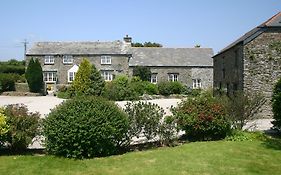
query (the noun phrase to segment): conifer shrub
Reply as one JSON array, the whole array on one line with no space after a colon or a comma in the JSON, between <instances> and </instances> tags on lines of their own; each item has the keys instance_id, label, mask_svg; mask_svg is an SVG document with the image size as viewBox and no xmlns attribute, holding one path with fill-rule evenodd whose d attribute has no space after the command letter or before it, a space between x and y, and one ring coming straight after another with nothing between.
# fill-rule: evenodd
<instances>
[{"instance_id":1,"label":"conifer shrub","mask_svg":"<svg viewBox=\"0 0 281 175\"><path fill-rule=\"evenodd\" d=\"M77 97L66 101L59 105L54 109L51 112L47 117L43 124L46 150L50 154L72 158L90 158L98 156L106 156L118 153L119 149L127 143L128 121L128 116L112 102L106 100L100 97L91 96L83 97Z\"/></svg>"},{"instance_id":2,"label":"conifer shrub","mask_svg":"<svg viewBox=\"0 0 281 175\"><path fill-rule=\"evenodd\" d=\"M279 130L280 132L281 128L281 77L278 82L276 84L273 91L272 100L272 108L274 121L272 123L275 129Z\"/></svg>"},{"instance_id":3,"label":"conifer shrub","mask_svg":"<svg viewBox=\"0 0 281 175\"><path fill-rule=\"evenodd\" d=\"M174 107L172 111L177 123L178 129L184 131L188 139L193 140L216 140L225 138L228 133L230 132L231 128L231 124L227 116L226 110L224 106L219 99L218 99L209 94L204 93L199 96L195 97L190 97L183 101L175 109Z\"/></svg>"},{"instance_id":4,"label":"conifer shrub","mask_svg":"<svg viewBox=\"0 0 281 175\"><path fill-rule=\"evenodd\" d=\"M34 61L32 57L31 60L29 62L25 75L30 91L31 92L39 93L42 92L44 84L43 83L43 74L41 65L38 59L37 59Z\"/></svg>"}]
</instances>

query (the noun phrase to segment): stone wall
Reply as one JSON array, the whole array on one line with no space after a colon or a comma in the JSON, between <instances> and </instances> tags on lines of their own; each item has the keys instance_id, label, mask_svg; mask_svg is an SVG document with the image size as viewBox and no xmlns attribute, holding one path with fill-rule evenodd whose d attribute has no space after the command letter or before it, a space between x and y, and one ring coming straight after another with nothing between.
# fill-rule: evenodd
<instances>
[{"instance_id":1,"label":"stone wall","mask_svg":"<svg viewBox=\"0 0 281 175\"><path fill-rule=\"evenodd\" d=\"M63 61L63 56L61 55L55 55L54 58L55 61L54 64L44 64L44 56L31 56L27 56L27 62L33 57L33 59L37 59L38 58L41 64L43 71L56 71L57 73L57 84L66 84L68 83L67 78L67 72L74 64L79 65L81 62L83 58L88 58L91 63L95 65L98 70L110 70L114 72L112 73L116 75L121 74L128 74L128 68L129 70L128 64L129 58L125 55L111 55L111 64L109 65L101 65L101 55L73 55L73 63L71 64L64 64Z\"/></svg>"},{"instance_id":2,"label":"stone wall","mask_svg":"<svg viewBox=\"0 0 281 175\"><path fill-rule=\"evenodd\" d=\"M250 92L258 92L263 93L266 99L266 102L261 109L259 115L264 118L272 117L271 104L270 102L273 88L279 78L281 78L281 53L277 51L274 47L277 42L281 42L281 29L269 29L247 44L245 45L244 50L244 90Z\"/></svg>"},{"instance_id":3,"label":"stone wall","mask_svg":"<svg viewBox=\"0 0 281 175\"><path fill-rule=\"evenodd\" d=\"M178 81L188 86L188 87L192 87L192 79L201 79L202 83L203 89L207 89L212 87L213 81L213 68L211 67L202 67L198 68L194 67L150 67L151 72L157 74L157 82L166 81L168 81L168 74L173 73L178 74ZM132 76L133 68L135 67L129 67L130 71L129 76Z\"/></svg>"},{"instance_id":4,"label":"stone wall","mask_svg":"<svg viewBox=\"0 0 281 175\"><path fill-rule=\"evenodd\" d=\"M215 89L219 89L225 91L229 91L227 92L232 94L233 90L238 90L242 91L243 89L243 48L242 44L239 44L222 53L218 55L217 55L213 58L214 66L214 83L213 85Z\"/></svg>"}]
</instances>

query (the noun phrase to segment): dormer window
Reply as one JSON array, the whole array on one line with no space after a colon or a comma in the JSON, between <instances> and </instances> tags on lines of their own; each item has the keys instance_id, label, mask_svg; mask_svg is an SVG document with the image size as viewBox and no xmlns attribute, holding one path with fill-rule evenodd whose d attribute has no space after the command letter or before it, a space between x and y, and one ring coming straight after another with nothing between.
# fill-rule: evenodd
<instances>
[{"instance_id":1,"label":"dormer window","mask_svg":"<svg viewBox=\"0 0 281 175\"><path fill-rule=\"evenodd\" d=\"M44 64L54 64L54 56L48 55L46 55L44 60Z\"/></svg>"},{"instance_id":2,"label":"dormer window","mask_svg":"<svg viewBox=\"0 0 281 175\"><path fill-rule=\"evenodd\" d=\"M73 62L73 56L71 55L64 55L63 58L63 63L66 64L72 64Z\"/></svg>"},{"instance_id":3,"label":"dormer window","mask_svg":"<svg viewBox=\"0 0 281 175\"><path fill-rule=\"evenodd\" d=\"M111 56L101 56L101 64L111 64Z\"/></svg>"}]
</instances>

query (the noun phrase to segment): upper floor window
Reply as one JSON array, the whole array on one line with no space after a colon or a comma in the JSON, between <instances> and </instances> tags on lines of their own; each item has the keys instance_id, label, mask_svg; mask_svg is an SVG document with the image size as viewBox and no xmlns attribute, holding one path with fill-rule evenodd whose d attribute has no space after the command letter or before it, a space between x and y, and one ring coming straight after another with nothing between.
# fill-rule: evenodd
<instances>
[{"instance_id":1,"label":"upper floor window","mask_svg":"<svg viewBox=\"0 0 281 175\"><path fill-rule=\"evenodd\" d=\"M152 75L151 73L151 78L150 79L151 83L157 83L157 74L153 73Z\"/></svg>"},{"instance_id":2,"label":"upper floor window","mask_svg":"<svg viewBox=\"0 0 281 175\"><path fill-rule=\"evenodd\" d=\"M45 64L54 64L54 56L46 55L44 61Z\"/></svg>"},{"instance_id":3,"label":"upper floor window","mask_svg":"<svg viewBox=\"0 0 281 175\"><path fill-rule=\"evenodd\" d=\"M72 64L73 62L73 56L71 55L64 55L63 58L63 63L66 64Z\"/></svg>"},{"instance_id":4,"label":"upper floor window","mask_svg":"<svg viewBox=\"0 0 281 175\"><path fill-rule=\"evenodd\" d=\"M44 72L43 75L45 83L46 82L56 82L56 72Z\"/></svg>"},{"instance_id":5,"label":"upper floor window","mask_svg":"<svg viewBox=\"0 0 281 175\"><path fill-rule=\"evenodd\" d=\"M172 73L168 74L168 81L178 81L179 74L177 73Z\"/></svg>"},{"instance_id":6,"label":"upper floor window","mask_svg":"<svg viewBox=\"0 0 281 175\"><path fill-rule=\"evenodd\" d=\"M111 56L101 56L101 64L111 64Z\"/></svg>"},{"instance_id":7,"label":"upper floor window","mask_svg":"<svg viewBox=\"0 0 281 175\"><path fill-rule=\"evenodd\" d=\"M193 89L201 89L202 88L202 84L201 79L195 79L191 80L193 81L193 87L192 85Z\"/></svg>"},{"instance_id":8,"label":"upper floor window","mask_svg":"<svg viewBox=\"0 0 281 175\"><path fill-rule=\"evenodd\" d=\"M113 80L113 76L112 71L102 71L101 74L105 81L112 81Z\"/></svg>"}]
</instances>

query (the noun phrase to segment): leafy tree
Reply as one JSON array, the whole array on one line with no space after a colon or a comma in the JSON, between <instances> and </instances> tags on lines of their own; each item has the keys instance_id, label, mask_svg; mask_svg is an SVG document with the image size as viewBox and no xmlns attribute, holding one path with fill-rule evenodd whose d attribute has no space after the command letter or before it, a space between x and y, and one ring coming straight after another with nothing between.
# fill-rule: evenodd
<instances>
[{"instance_id":1,"label":"leafy tree","mask_svg":"<svg viewBox=\"0 0 281 175\"><path fill-rule=\"evenodd\" d=\"M137 43L132 43L131 46L134 47L163 47L161 44L153 42L146 42L142 43L136 42Z\"/></svg>"},{"instance_id":2,"label":"leafy tree","mask_svg":"<svg viewBox=\"0 0 281 175\"><path fill-rule=\"evenodd\" d=\"M141 80L145 81L149 81L150 77L151 77L151 73L150 68L142 66L137 66L133 68L133 76L137 76L140 77Z\"/></svg>"},{"instance_id":3,"label":"leafy tree","mask_svg":"<svg viewBox=\"0 0 281 175\"><path fill-rule=\"evenodd\" d=\"M273 114L274 121L272 123L276 129L281 130L281 77L278 82L276 84L273 91L272 102L272 108L273 112L274 116Z\"/></svg>"},{"instance_id":4,"label":"leafy tree","mask_svg":"<svg viewBox=\"0 0 281 175\"><path fill-rule=\"evenodd\" d=\"M32 57L29 63L25 74L28 84L31 93L32 92L36 92L34 93L42 92L43 86L43 76L41 64L39 62L37 58L34 62L33 58Z\"/></svg>"}]
</instances>

